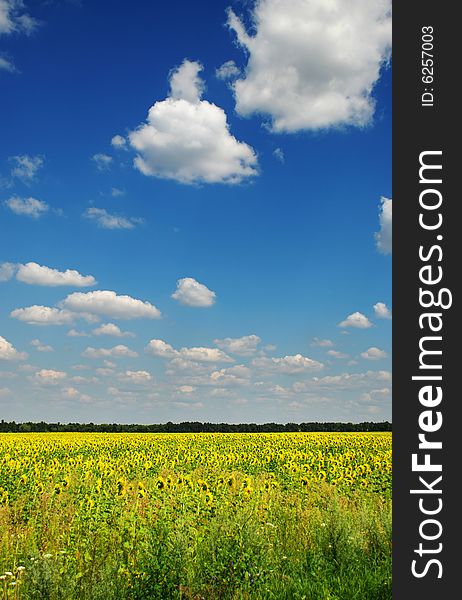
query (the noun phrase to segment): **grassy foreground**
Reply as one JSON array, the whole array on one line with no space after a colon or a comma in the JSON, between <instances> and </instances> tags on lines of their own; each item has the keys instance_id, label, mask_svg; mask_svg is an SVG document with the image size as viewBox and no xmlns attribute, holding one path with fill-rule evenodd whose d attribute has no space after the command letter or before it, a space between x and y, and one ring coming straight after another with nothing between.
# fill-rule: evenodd
<instances>
[{"instance_id":1,"label":"grassy foreground","mask_svg":"<svg viewBox=\"0 0 462 600\"><path fill-rule=\"evenodd\" d=\"M283 434L0 434L0 599L98 600L125 599L245 599L370 600L391 599L391 434L365 434L290 433Z\"/></svg>"}]
</instances>

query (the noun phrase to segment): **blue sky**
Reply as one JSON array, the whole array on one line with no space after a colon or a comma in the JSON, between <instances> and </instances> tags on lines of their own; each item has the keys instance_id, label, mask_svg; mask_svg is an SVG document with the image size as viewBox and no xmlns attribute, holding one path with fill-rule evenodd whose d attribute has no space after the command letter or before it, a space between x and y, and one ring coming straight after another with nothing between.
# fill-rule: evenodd
<instances>
[{"instance_id":1,"label":"blue sky","mask_svg":"<svg viewBox=\"0 0 462 600\"><path fill-rule=\"evenodd\" d=\"M345 0L317 1L205 2L150 3L0 0L0 398L3 419L112 422L217 421L357 421L391 419L391 21L388 1Z\"/></svg>"}]
</instances>

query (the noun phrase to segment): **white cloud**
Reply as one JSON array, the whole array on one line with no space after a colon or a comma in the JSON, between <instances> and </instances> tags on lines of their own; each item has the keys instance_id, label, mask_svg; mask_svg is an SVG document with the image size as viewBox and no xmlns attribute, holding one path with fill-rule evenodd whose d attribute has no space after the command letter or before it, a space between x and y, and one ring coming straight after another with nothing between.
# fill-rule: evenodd
<instances>
[{"instance_id":1,"label":"white cloud","mask_svg":"<svg viewBox=\"0 0 462 600\"><path fill-rule=\"evenodd\" d=\"M333 357L337 359L343 359L348 358L348 355L339 351L333 350L329 350L327 353L328 355Z\"/></svg>"},{"instance_id":2,"label":"white cloud","mask_svg":"<svg viewBox=\"0 0 462 600\"><path fill-rule=\"evenodd\" d=\"M111 191L111 195L114 197L119 197L124 195L125 193L125 191L118 188L112 187Z\"/></svg>"},{"instance_id":3,"label":"white cloud","mask_svg":"<svg viewBox=\"0 0 462 600\"><path fill-rule=\"evenodd\" d=\"M0 263L0 282L8 281L9 280L14 276L16 269L16 264L12 263L4 262L5 263Z\"/></svg>"},{"instance_id":4,"label":"white cloud","mask_svg":"<svg viewBox=\"0 0 462 600\"><path fill-rule=\"evenodd\" d=\"M4 387L0 387L0 397L4 397L10 394L11 392L12 391L8 388Z\"/></svg>"},{"instance_id":5,"label":"white cloud","mask_svg":"<svg viewBox=\"0 0 462 600\"><path fill-rule=\"evenodd\" d=\"M376 317L380 319L390 319L392 318L392 314L390 309L388 308L386 304L382 302L379 302L374 305L374 312Z\"/></svg>"},{"instance_id":6,"label":"white cloud","mask_svg":"<svg viewBox=\"0 0 462 600\"><path fill-rule=\"evenodd\" d=\"M27 198L22 198L15 196L4 201L4 205L17 215L27 216L36 219L40 217L49 210L49 205L45 202L31 197Z\"/></svg>"},{"instance_id":7,"label":"white cloud","mask_svg":"<svg viewBox=\"0 0 462 600\"><path fill-rule=\"evenodd\" d=\"M171 93L167 99L157 102L149 109L147 121L128 134L130 144L138 153L134 163L136 168L145 175L174 180L187 184L200 183L239 183L244 179L257 174L257 158L252 148L231 135L224 110L212 103L201 99L204 85L198 74L202 69L202 64L185 59L181 66L170 74Z\"/></svg>"},{"instance_id":8,"label":"white cloud","mask_svg":"<svg viewBox=\"0 0 462 600\"><path fill-rule=\"evenodd\" d=\"M96 166L99 171L104 171L109 169L113 160L112 157L106 154L102 153L96 153L91 157L94 162L95 162Z\"/></svg>"},{"instance_id":9,"label":"white cloud","mask_svg":"<svg viewBox=\"0 0 462 600\"><path fill-rule=\"evenodd\" d=\"M320 339L316 337L314 337L311 344L312 346L323 347L330 347L334 346L334 344L331 340L327 339Z\"/></svg>"},{"instance_id":10,"label":"white cloud","mask_svg":"<svg viewBox=\"0 0 462 600\"><path fill-rule=\"evenodd\" d=\"M143 370L133 371L128 370L123 373L119 374L119 380L123 382L137 384L135 385L140 385L148 383L152 381L153 379L152 375L148 372Z\"/></svg>"},{"instance_id":11,"label":"white cloud","mask_svg":"<svg viewBox=\"0 0 462 600\"><path fill-rule=\"evenodd\" d=\"M49 384L53 385L58 383L67 377L67 375L65 372L52 369L41 369L35 373L34 380L39 383L44 384Z\"/></svg>"},{"instance_id":12,"label":"white cloud","mask_svg":"<svg viewBox=\"0 0 462 600\"><path fill-rule=\"evenodd\" d=\"M11 175L15 178L19 179L26 183L33 181L39 169L43 166L44 160L41 156L19 155L8 158L14 165L11 171Z\"/></svg>"},{"instance_id":13,"label":"white cloud","mask_svg":"<svg viewBox=\"0 0 462 600\"><path fill-rule=\"evenodd\" d=\"M137 352L133 351L126 346L120 344L110 348L100 348L88 347L82 352L82 356L89 358L114 357L136 357L138 356Z\"/></svg>"},{"instance_id":14,"label":"white cloud","mask_svg":"<svg viewBox=\"0 0 462 600\"><path fill-rule=\"evenodd\" d=\"M174 349L171 345L162 340L158 339L152 339L148 344L145 349L147 353L163 358L173 358L179 355L178 351Z\"/></svg>"},{"instance_id":15,"label":"white cloud","mask_svg":"<svg viewBox=\"0 0 462 600\"><path fill-rule=\"evenodd\" d=\"M122 136L118 134L112 137L111 141L111 145L116 148L118 149L125 148L126 146L126 139Z\"/></svg>"},{"instance_id":16,"label":"white cloud","mask_svg":"<svg viewBox=\"0 0 462 600\"><path fill-rule=\"evenodd\" d=\"M380 75L380 69L389 57L391 45L391 0L372 2L368 0L310 0L261 0L256 3L251 17L256 35L249 35L240 19L229 9L228 25L236 33L238 41L247 51L249 58L244 77L233 83L237 112L242 115L265 114L270 116L272 129L276 132L287 132L343 126L364 126L371 121L374 111L373 89Z\"/></svg>"},{"instance_id":17,"label":"white cloud","mask_svg":"<svg viewBox=\"0 0 462 600\"><path fill-rule=\"evenodd\" d=\"M102 290L84 293L80 292L75 292L67 296L60 304L62 308L81 313L81 312L122 319L128 319L145 318L156 319L161 317L161 313L155 306L148 302L133 298L127 295L117 295L115 291Z\"/></svg>"},{"instance_id":18,"label":"white cloud","mask_svg":"<svg viewBox=\"0 0 462 600\"><path fill-rule=\"evenodd\" d=\"M215 339L214 344L226 352L242 356L249 356L255 353L261 341L260 337L254 334L250 335L237 338L233 338Z\"/></svg>"},{"instance_id":19,"label":"white cloud","mask_svg":"<svg viewBox=\"0 0 462 600\"><path fill-rule=\"evenodd\" d=\"M249 368L242 365L237 365L235 366L221 369L210 374L208 384L215 386L222 386L226 387L248 385L250 380L251 372Z\"/></svg>"},{"instance_id":20,"label":"white cloud","mask_svg":"<svg viewBox=\"0 0 462 600\"><path fill-rule=\"evenodd\" d=\"M95 285L96 281L94 277L90 275L86 276L82 275L77 271L72 269L68 269L64 271L60 271L46 266L42 266L34 262L29 262L21 265L20 264L16 275L16 279L24 283L35 285L52 286L66 286L85 287Z\"/></svg>"},{"instance_id":21,"label":"white cloud","mask_svg":"<svg viewBox=\"0 0 462 600\"><path fill-rule=\"evenodd\" d=\"M73 323L75 316L71 311L51 307L36 305L28 307L15 309L10 314L11 317L29 324L38 325L64 325Z\"/></svg>"},{"instance_id":22,"label":"white cloud","mask_svg":"<svg viewBox=\"0 0 462 600\"><path fill-rule=\"evenodd\" d=\"M177 280L177 289L171 296L173 299L178 300L181 304L194 307L208 307L214 304L216 296L215 292L208 289L205 285L200 283L194 279L189 277L188 277Z\"/></svg>"},{"instance_id":23,"label":"white cloud","mask_svg":"<svg viewBox=\"0 0 462 600\"><path fill-rule=\"evenodd\" d=\"M11 343L7 341L4 337L0 336L0 360L25 360L27 357L27 353L23 352L18 352Z\"/></svg>"},{"instance_id":24,"label":"white cloud","mask_svg":"<svg viewBox=\"0 0 462 600\"><path fill-rule=\"evenodd\" d=\"M142 224L144 220L138 217L126 217L119 215L109 213L106 209L93 207L89 207L82 215L86 218L95 221L99 227L106 229L134 229L136 225Z\"/></svg>"},{"instance_id":25,"label":"white cloud","mask_svg":"<svg viewBox=\"0 0 462 600\"><path fill-rule=\"evenodd\" d=\"M116 337L134 337L134 334L131 332L126 332L121 330L116 324L110 323L106 323L93 330L92 333L97 336L106 335Z\"/></svg>"},{"instance_id":26,"label":"white cloud","mask_svg":"<svg viewBox=\"0 0 462 600\"><path fill-rule=\"evenodd\" d=\"M0 35L4 34L21 33L29 35L35 30L38 25L38 22L26 12L24 12L24 4L22 0L0 0Z\"/></svg>"},{"instance_id":27,"label":"white cloud","mask_svg":"<svg viewBox=\"0 0 462 600\"><path fill-rule=\"evenodd\" d=\"M370 347L370 348L366 350L367 351L361 353L361 357L368 360L376 360L384 358L387 356L386 352L376 347Z\"/></svg>"},{"instance_id":28,"label":"white cloud","mask_svg":"<svg viewBox=\"0 0 462 600\"><path fill-rule=\"evenodd\" d=\"M145 349L147 353L163 358L180 358L187 361L200 362L234 362L232 358L225 354L223 351L216 348L198 347L192 347L190 348L184 347L179 350L174 349L171 345L159 339L153 339L148 344Z\"/></svg>"},{"instance_id":29,"label":"white cloud","mask_svg":"<svg viewBox=\"0 0 462 600\"><path fill-rule=\"evenodd\" d=\"M380 253L385 254L392 254L392 200L382 196L379 212L380 231L375 233L376 246Z\"/></svg>"},{"instance_id":30,"label":"white cloud","mask_svg":"<svg viewBox=\"0 0 462 600\"><path fill-rule=\"evenodd\" d=\"M297 354L292 356L288 355L288 356L278 358L274 357L273 358L261 357L253 359L252 365L258 368L266 371L284 374L291 374L310 371L314 371L322 369L324 365L318 361L305 357L300 354Z\"/></svg>"},{"instance_id":31,"label":"white cloud","mask_svg":"<svg viewBox=\"0 0 462 600\"><path fill-rule=\"evenodd\" d=\"M359 328L363 329L372 327L372 324L366 316L357 311L347 316L345 320L341 321L338 325L340 327L350 327Z\"/></svg>"},{"instance_id":32,"label":"white cloud","mask_svg":"<svg viewBox=\"0 0 462 600\"><path fill-rule=\"evenodd\" d=\"M73 328L67 332L67 336L72 337L90 337L90 334L87 333L82 331L79 331Z\"/></svg>"},{"instance_id":33,"label":"white cloud","mask_svg":"<svg viewBox=\"0 0 462 600\"><path fill-rule=\"evenodd\" d=\"M43 352L45 353L54 351L53 347L50 345L43 344L39 339L35 339L30 342L30 344L39 352Z\"/></svg>"},{"instance_id":34,"label":"white cloud","mask_svg":"<svg viewBox=\"0 0 462 600\"><path fill-rule=\"evenodd\" d=\"M214 348L200 347L192 347L190 348L181 348L179 352L180 356L188 360L200 362L234 362L232 358L228 356L222 351L218 349Z\"/></svg>"},{"instance_id":35,"label":"white cloud","mask_svg":"<svg viewBox=\"0 0 462 600\"><path fill-rule=\"evenodd\" d=\"M237 66L233 60L229 60L224 63L218 68L216 69L215 74L218 79L223 80L233 79L240 75L241 73L240 69Z\"/></svg>"},{"instance_id":36,"label":"white cloud","mask_svg":"<svg viewBox=\"0 0 462 600\"><path fill-rule=\"evenodd\" d=\"M12 61L4 57L0 56L0 70L6 71L12 73L13 73L17 70L16 69Z\"/></svg>"}]
</instances>

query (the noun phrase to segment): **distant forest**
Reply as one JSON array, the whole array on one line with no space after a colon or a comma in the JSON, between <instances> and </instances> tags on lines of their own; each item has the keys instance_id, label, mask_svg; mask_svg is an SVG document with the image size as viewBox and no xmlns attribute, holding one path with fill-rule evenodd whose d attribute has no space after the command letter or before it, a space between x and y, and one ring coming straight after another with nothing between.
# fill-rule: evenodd
<instances>
[{"instance_id":1,"label":"distant forest","mask_svg":"<svg viewBox=\"0 0 462 600\"><path fill-rule=\"evenodd\" d=\"M280 432L383 432L392 430L392 424L388 422L369 422L355 423L331 422L287 423L288 424L272 423L258 424L252 423L232 424L226 423L190 422L155 424L146 425L140 424L123 424L65 423L27 422L19 423L0 420L0 433L73 432L118 433L257 433Z\"/></svg>"}]
</instances>

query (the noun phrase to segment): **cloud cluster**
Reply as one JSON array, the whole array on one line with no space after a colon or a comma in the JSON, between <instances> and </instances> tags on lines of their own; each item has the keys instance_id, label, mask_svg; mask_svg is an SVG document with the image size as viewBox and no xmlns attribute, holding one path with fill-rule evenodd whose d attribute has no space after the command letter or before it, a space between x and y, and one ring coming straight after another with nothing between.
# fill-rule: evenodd
<instances>
[{"instance_id":1,"label":"cloud cluster","mask_svg":"<svg viewBox=\"0 0 462 600\"><path fill-rule=\"evenodd\" d=\"M194 279L194 278L187 277L177 280L177 290L170 296L181 304L193 307L211 307L215 302L216 294L205 286Z\"/></svg>"},{"instance_id":2,"label":"cloud cluster","mask_svg":"<svg viewBox=\"0 0 462 600\"><path fill-rule=\"evenodd\" d=\"M235 32L238 41L249 56L244 77L237 80L233 86L238 114L247 116L256 113L270 115L272 131L285 132L336 127L344 125L363 126L371 121L374 111L373 89L380 76L380 70L389 58L391 45L391 1L345 0L261 0L255 3L251 17L255 35L249 35L243 23L231 9L228 14L228 26Z\"/></svg>"},{"instance_id":3,"label":"cloud cluster","mask_svg":"<svg viewBox=\"0 0 462 600\"><path fill-rule=\"evenodd\" d=\"M245 143L239 141L230 133L226 115L223 109L201 98L205 86L199 74L203 66L197 62L186 60L170 75L170 96L164 100L156 102L149 110L147 120L136 129L130 132L128 136L131 147L138 152L134 162L136 168L145 175L174 180L187 184L200 183L225 183L234 184L257 174L257 158L252 148Z\"/></svg>"}]
</instances>

